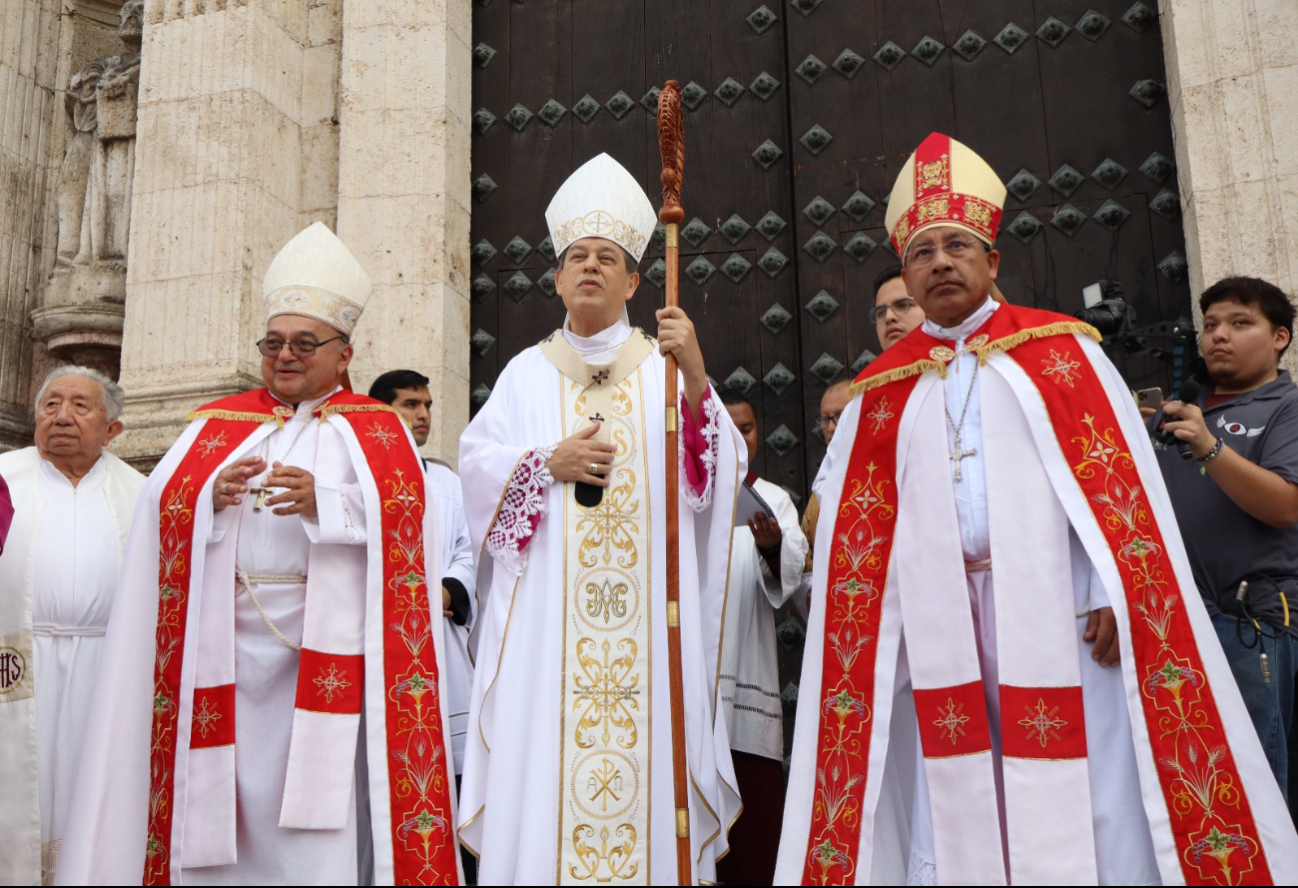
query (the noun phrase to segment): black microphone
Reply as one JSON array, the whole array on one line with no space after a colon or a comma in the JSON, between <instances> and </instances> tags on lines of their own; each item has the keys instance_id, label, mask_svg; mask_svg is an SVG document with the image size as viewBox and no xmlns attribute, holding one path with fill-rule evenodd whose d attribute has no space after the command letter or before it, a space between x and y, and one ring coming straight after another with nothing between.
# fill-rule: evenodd
<instances>
[{"instance_id":1,"label":"black microphone","mask_svg":"<svg viewBox=\"0 0 1298 888\"><path fill-rule=\"evenodd\" d=\"M1194 456L1189 449L1188 443L1180 440L1171 432L1161 427L1152 434L1155 441L1164 448L1176 445L1182 459L1190 459ZM1184 381L1177 394L1176 400L1186 404L1196 404L1201 392L1201 385L1192 375ZM1165 422L1169 415L1165 411L1164 416ZM1173 419L1180 418L1172 415Z\"/></svg>"}]
</instances>

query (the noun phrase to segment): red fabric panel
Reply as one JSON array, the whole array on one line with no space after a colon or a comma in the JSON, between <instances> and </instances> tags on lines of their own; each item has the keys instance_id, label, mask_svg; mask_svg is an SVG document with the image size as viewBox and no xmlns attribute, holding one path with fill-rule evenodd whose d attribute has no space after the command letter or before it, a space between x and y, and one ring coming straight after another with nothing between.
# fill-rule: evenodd
<instances>
[{"instance_id":1,"label":"red fabric panel","mask_svg":"<svg viewBox=\"0 0 1298 888\"><path fill-rule=\"evenodd\" d=\"M961 685L934 689L915 689L914 696L924 756L928 758L954 757L990 751L991 747L988 715L981 680Z\"/></svg>"},{"instance_id":2,"label":"red fabric panel","mask_svg":"<svg viewBox=\"0 0 1298 888\"><path fill-rule=\"evenodd\" d=\"M1051 760L1085 758L1087 754L1082 690L1080 686L1048 688L1028 688L1000 685L1002 754L1008 757Z\"/></svg>"},{"instance_id":3,"label":"red fabric panel","mask_svg":"<svg viewBox=\"0 0 1298 888\"><path fill-rule=\"evenodd\" d=\"M295 707L302 710L338 714L359 714L362 710L365 667L364 655L336 655L313 650L304 647L301 651Z\"/></svg>"},{"instance_id":4,"label":"red fabric panel","mask_svg":"<svg viewBox=\"0 0 1298 888\"><path fill-rule=\"evenodd\" d=\"M232 745L235 741L235 684L195 689L194 695L190 749L198 749Z\"/></svg>"},{"instance_id":5,"label":"red fabric panel","mask_svg":"<svg viewBox=\"0 0 1298 888\"><path fill-rule=\"evenodd\" d=\"M807 841L803 885L854 885L870 752L880 617L892 547L897 508L896 453L899 416L919 377L913 376L862 394L861 419L851 449L841 500L835 514L822 512L821 521L834 520L834 546L830 554L825 599L824 646L817 732L815 801ZM892 694L891 685L881 693Z\"/></svg>"},{"instance_id":6,"label":"red fabric panel","mask_svg":"<svg viewBox=\"0 0 1298 888\"><path fill-rule=\"evenodd\" d=\"M1170 827L1186 884L1272 885L1272 877L1232 748L1227 744L1224 726L1186 609L1199 604L1195 588L1180 589L1164 538L1179 531L1158 526L1130 445L1125 439L1106 389L1074 335L1056 335L1027 340L1008 352L1039 391L1066 459L1113 557L1121 579L1125 600L1113 602L1128 611L1134 671L1140 682L1139 697ZM1213 677L1230 683L1229 672ZM1008 314L1004 305L993 317Z\"/></svg>"}]
</instances>

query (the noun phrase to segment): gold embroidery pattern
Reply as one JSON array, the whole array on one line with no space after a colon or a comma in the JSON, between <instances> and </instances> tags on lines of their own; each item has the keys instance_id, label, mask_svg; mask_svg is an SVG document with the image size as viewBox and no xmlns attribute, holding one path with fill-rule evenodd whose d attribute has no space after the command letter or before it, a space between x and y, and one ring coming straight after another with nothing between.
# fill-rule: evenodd
<instances>
[{"instance_id":1,"label":"gold embroidery pattern","mask_svg":"<svg viewBox=\"0 0 1298 888\"><path fill-rule=\"evenodd\" d=\"M223 717L206 696L195 707L193 715L193 729L199 732L200 736L205 738L212 732L216 730L216 724Z\"/></svg>"},{"instance_id":2,"label":"gold embroidery pattern","mask_svg":"<svg viewBox=\"0 0 1298 888\"><path fill-rule=\"evenodd\" d=\"M971 196L966 196L964 208L965 221L971 226L984 233L989 233L992 225L993 214L989 207Z\"/></svg>"},{"instance_id":3,"label":"gold embroidery pattern","mask_svg":"<svg viewBox=\"0 0 1298 888\"><path fill-rule=\"evenodd\" d=\"M376 421L365 435L372 439L386 450L390 449L392 443L400 437L399 433L385 427L380 423Z\"/></svg>"},{"instance_id":4,"label":"gold embroidery pattern","mask_svg":"<svg viewBox=\"0 0 1298 888\"><path fill-rule=\"evenodd\" d=\"M388 688L389 716L398 725L395 734L388 730L394 840L403 844L402 852L414 858L408 875L397 870L397 880L409 879L417 884L431 884L454 874L453 863L446 858L454 852L446 837L451 830L450 787L442 728L437 674L424 565L422 477L410 480L397 468L382 482L388 489L382 503L385 528L393 528L386 536L385 594L393 600L394 623L385 628L384 680ZM347 686L340 672L320 686L323 693L340 692Z\"/></svg>"},{"instance_id":5,"label":"gold embroidery pattern","mask_svg":"<svg viewBox=\"0 0 1298 888\"><path fill-rule=\"evenodd\" d=\"M1027 739L1038 741L1041 747L1045 748L1050 741L1056 741L1060 739L1059 729L1065 727L1070 723L1058 717L1059 707L1047 709L1044 699L1039 699L1036 705L1025 707L1026 716L1019 720L1018 724L1027 730Z\"/></svg>"},{"instance_id":6,"label":"gold embroidery pattern","mask_svg":"<svg viewBox=\"0 0 1298 888\"><path fill-rule=\"evenodd\" d=\"M950 697L945 707L938 708L939 717L931 723L940 729L941 734L955 745L960 737L966 736L965 725L972 719L963 713L963 704L956 704Z\"/></svg>"},{"instance_id":7,"label":"gold embroidery pattern","mask_svg":"<svg viewBox=\"0 0 1298 888\"><path fill-rule=\"evenodd\" d=\"M1050 378L1057 384L1066 384L1071 388L1075 387L1076 378L1082 365L1079 361L1073 360L1069 351L1065 350L1061 355L1058 350L1051 348L1050 357L1041 361L1044 366L1042 374Z\"/></svg>"},{"instance_id":8,"label":"gold embroidery pattern","mask_svg":"<svg viewBox=\"0 0 1298 888\"><path fill-rule=\"evenodd\" d=\"M313 683L317 686L317 696L324 696L326 704L332 704L335 696L341 697L344 691L353 684L345 679L346 671L338 669L336 663L330 663L327 670L322 668L320 676L313 679Z\"/></svg>"},{"instance_id":9,"label":"gold embroidery pattern","mask_svg":"<svg viewBox=\"0 0 1298 888\"><path fill-rule=\"evenodd\" d=\"M646 605L649 592L649 512L646 457L638 372L632 372L608 393L610 379L591 379L588 388L571 381L564 384L564 410L573 431L585 424L596 404L608 416L604 421L616 453L600 503L589 509L570 499L566 502L564 681L565 713L562 752L558 882L567 884L615 882L645 884L649 876L648 787L650 736L650 627Z\"/></svg>"},{"instance_id":10,"label":"gold embroidery pattern","mask_svg":"<svg viewBox=\"0 0 1298 888\"><path fill-rule=\"evenodd\" d=\"M208 457L214 452L227 446L226 433L223 431L214 436L210 436L198 442L196 446L203 451L203 457Z\"/></svg>"},{"instance_id":11,"label":"gold embroidery pattern","mask_svg":"<svg viewBox=\"0 0 1298 888\"><path fill-rule=\"evenodd\" d=\"M872 422L874 434L878 434L886 425L888 420L892 419L895 415L891 410L887 397L885 396L880 398L873 411L868 414L866 418Z\"/></svg>"},{"instance_id":12,"label":"gold embroidery pattern","mask_svg":"<svg viewBox=\"0 0 1298 888\"><path fill-rule=\"evenodd\" d=\"M931 222L950 219L950 200L947 194L922 201L916 205L913 211L917 226L922 226Z\"/></svg>"},{"instance_id":13,"label":"gold embroidery pattern","mask_svg":"<svg viewBox=\"0 0 1298 888\"><path fill-rule=\"evenodd\" d=\"M936 161L917 163L918 190L922 192L940 188L949 190L949 164L948 155L944 154Z\"/></svg>"},{"instance_id":14,"label":"gold embroidery pattern","mask_svg":"<svg viewBox=\"0 0 1298 888\"><path fill-rule=\"evenodd\" d=\"M1138 675L1143 674L1142 691L1156 715L1146 716L1176 841L1184 862L1198 874L1200 884L1240 885L1248 874L1265 863L1244 794L1236 782L1237 771L1203 672L1197 664L1197 646L1185 616L1176 614L1179 603L1176 580L1158 536L1133 459L1113 427L1099 428L1095 416L1083 415L1084 435L1072 439L1081 457L1072 470L1096 506L1095 510L1117 559L1132 608L1132 642Z\"/></svg>"}]
</instances>

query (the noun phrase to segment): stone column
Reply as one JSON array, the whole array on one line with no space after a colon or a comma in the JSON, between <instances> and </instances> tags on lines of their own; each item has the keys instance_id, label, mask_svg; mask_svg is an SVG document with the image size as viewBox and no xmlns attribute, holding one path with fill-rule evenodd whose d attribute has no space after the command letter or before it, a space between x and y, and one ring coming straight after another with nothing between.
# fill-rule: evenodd
<instances>
[{"instance_id":1,"label":"stone column","mask_svg":"<svg viewBox=\"0 0 1298 888\"><path fill-rule=\"evenodd\" d=\"M0 450L29 444L33 362L43 350L35 345L26 328L52 261L53 221L47 212L50 184L62 152L61 130L56 126L61 99L58 77L60 52L60 2L56 0L6 0L0 7Z\"/></svg>"},{"instance_id":2,"label":"stone column","mask_svg":"<svg viewBox=\"0 0 1298 888\"><path fill-rule=\"evenodd\" d=\"M355 335L357 355L351 376L358 391L366 391L375 376L388 369L411 368L431 377L434 423L427 453L455 462L459 435L468 419L469 335L469 247L471 79L471 0L420 0L401 4L349 0L344 7L340 111L338 232L370 275L376 288Z\"/></svg>"},{"instance_id":3,"label":"stone column","mask_svg":"<svg viewBox=\"0 0 1298 888\"><path fill-rule=\"evenodd\" d=\"M185 414L205 401L262 385L255 342L262 328L260 279L278 248L314 217L332 221L336 180L328 131L333 127L340 0L288 3L273 0L151 0L147 8L140 87L121 381L127 393L126 430L116 451L139 465L149 465L161 455L183 428Z\"/></svg>"},{"instance_id":4,"label":"stone column","mask_svg":"<svg viewBox=\"0 0 1298 888\"><path fill-rule=\"evenodd\" d=\"M1218 279L1233 273L1268 278L1293 296L1298 285L1298 4L1289 0L1159 0L1192 294L1198 294Z\"/></svg>"}]
</instances>

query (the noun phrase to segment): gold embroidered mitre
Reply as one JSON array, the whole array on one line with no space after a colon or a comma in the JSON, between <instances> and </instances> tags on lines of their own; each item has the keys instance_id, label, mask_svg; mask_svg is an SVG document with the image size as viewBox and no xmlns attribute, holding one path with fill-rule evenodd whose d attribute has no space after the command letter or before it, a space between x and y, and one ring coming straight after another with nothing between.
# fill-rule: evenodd
<instances>
[{"instance_id":1,"label":"gold embroidered mitre","mask_svg":"<svg viewBox=\"0 0 1298 888\"><path fill-rule=\"evenodd\" d=\"M316 222L286 243L270 264L262 281L268 320L283 314L301 315L322 321L347 336L351 335L364 309L372 289L368 276L341 240L322 223Z\"/></svg>"},{"instance_id":2,"label":"gold embroidered mitre","mask_svg":"<svg viewBox=\"0 0 1298 888\"><path fill-rule=\"evenodd\" d=\"M990 245L995 241L1006 196L1006 188L992 168L971 149L946 135L931 133L908 159L897 179L888 202L885 224L898 255L903 257L908 243L919 232L936 225L960 227Z\"/></svg>"},{"instance_id":3,"label":"gold embroidered mitre","mask_svg":"<svg viewBox=\"0 0 1298 888\"><path fill-rule=\"evenodd\" d=\"M631 173L606 153L602 153L581 166L561 186L544 213L555 253L561 255L574 241L587 237L598 237L617 243L638 262L642 258L657 222L657 214L645 193Z\"/></svg>"}]
</instances>

